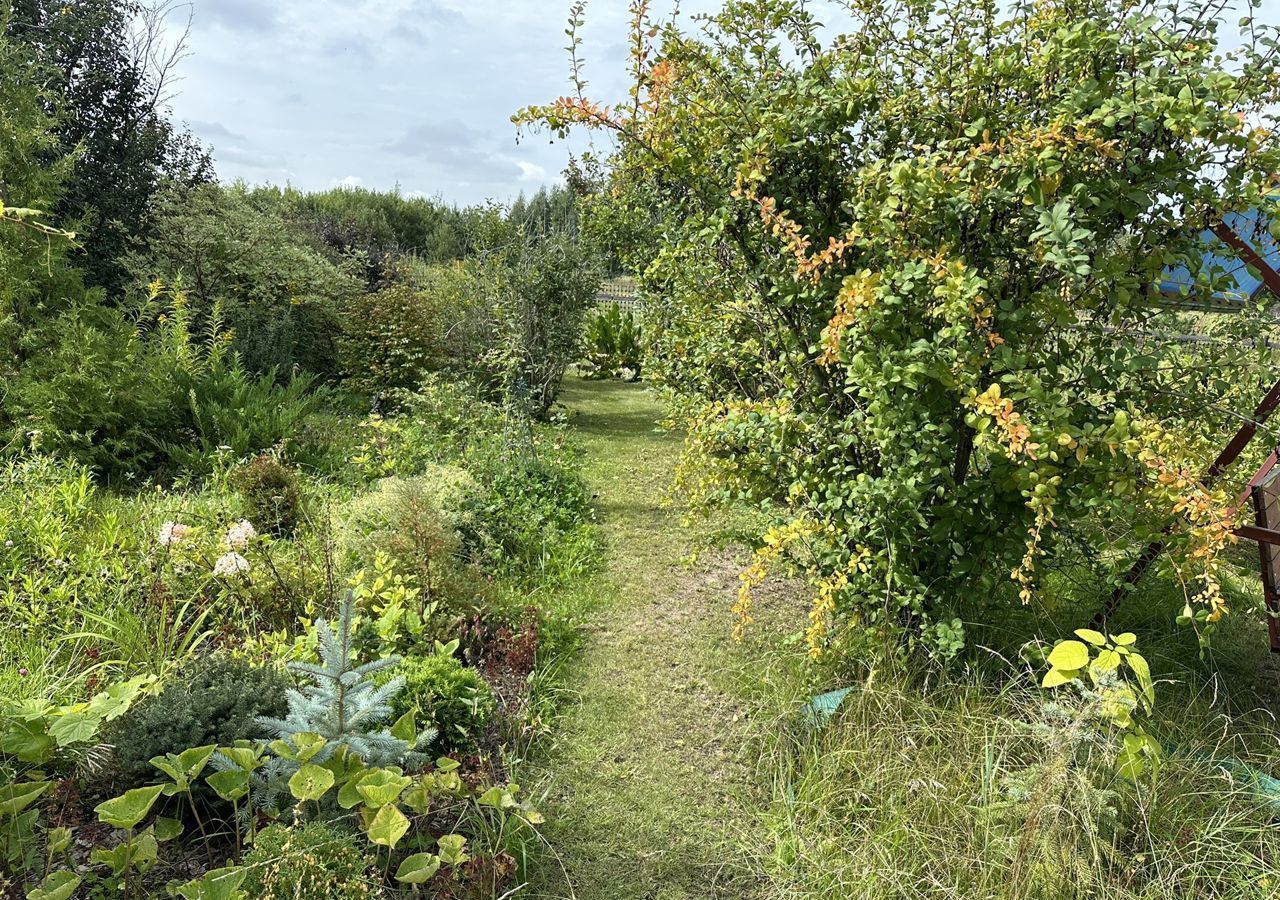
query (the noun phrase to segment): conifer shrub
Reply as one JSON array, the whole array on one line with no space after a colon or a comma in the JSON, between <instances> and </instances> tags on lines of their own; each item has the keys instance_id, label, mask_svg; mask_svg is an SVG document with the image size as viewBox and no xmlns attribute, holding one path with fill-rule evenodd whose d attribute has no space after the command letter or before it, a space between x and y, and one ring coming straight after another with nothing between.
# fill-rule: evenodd
<instances>
[{"instance_id":1,"label":"conifer shrub","mask_svg":"<svg viewBox=\"0 0 1280 900\"><path fill-rule=\"evenodd\" d=\"M355 629L356 607L353 592L346 592L335 621L318 620L313 629L319 652L319 663L290 662L288 668L307 682L287 694L287 710L283 716L261 716L256 723L256 735L267 740L279 740L299 749L298 735L320 736L325 746L308 756L309 763L322 766L342 750L373 766L398 766L411 769L427 761L419 751L437 736L434 730L413 728L408 735L390 721L393 700L403 687L404 678L390 673L402 659L393 655L358 665L355 660ZM289 782L302 765L295 754L274 756L256 776L260 792L256 798L266 809L283 810L294 802Z\"/></svg>"},{"instance_id":2,"label":"conifer shrub","mask_svg":"<svg viewBox=\"0 0 1280 900\"><path fill-rule=\"evenodd\" d=\"M136 704L119 722L113 736L116 764L122 778L129 783L143 783L157 774L149 762L151 758L209 744L229 745L237 740L255 737L261 731L255 720L261 716L280 716L287 711L286 692L291 684L283 673L236 658L220 656L199 663L186 678L179 677L169 683L159 695Z\"/></svg>"},{"instance_id":3,"label":"conifer shrub","mask_svg":"<svg viewBox=\"0 0 1280 900\"><path fill-rule=\"evenodd\" d=\"M243 859L248 875L243 885L244 896L267 900L363 900L384 895L380 887L365 875L376 861L363 849L357 836L320 821L315 821L292 828L275 824L259 833L252 849Z\"/></svg>"}]
</instances>

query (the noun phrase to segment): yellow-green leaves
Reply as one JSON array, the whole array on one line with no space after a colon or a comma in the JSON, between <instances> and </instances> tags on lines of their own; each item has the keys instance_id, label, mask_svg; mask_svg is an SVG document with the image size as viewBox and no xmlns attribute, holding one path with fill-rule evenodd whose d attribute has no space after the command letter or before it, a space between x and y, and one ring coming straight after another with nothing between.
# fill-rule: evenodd
<instances>
[{"instance_id":1,"label":"yellow-green leaves","mask_svg":"<svg viewBox=\"0 0 1280 900\"><path fill-rule=\"evenodd\" d=\"M45 793L54 783L47 781L38 782L18 782L0 786L0 819L9 816L15 816Z\"/></svg>"},{"instance_id":2,"label":"yellow-green leaves","mask_svg":"<svg viewBox=\"0 0 1280 900\"><path fill-rule=\"evenodd\" d=\"M450 834L439 837L437 841L440 859L451 865L460 865L470 858L466 851L467 840L464 836L456 834Z\"/></svg>"},{"instance_id":3,"label":"yellow-green leaves","mask_svg":"<svg viewBox=\"0 0 1280 900\"><path fill-rule=\"evenodd\" d=\"M70 871L64 870L52 873L43 880L39 887L33 889L27 894L28 900L69 900L82 881L81 877Z\"/></svg>"},{"instance_id":4,"label":"yellow-green leaves","mask_svg":"<svg viewBox=\"0 0 1280 900\"><path fill-rule=\"evenodd\" d=\"M333 787L335 780L334 772L320 766L307 763L301 766L290 778L288 783L290 792L294 798L302 802L319 800Z\"/></svg>"},{"instance_id":5,"label":"yellow-green leaves","mask_svg":"<svg viewBox=\"0 0 1280 900\"><path fill-rule=\"evenodd\" d=\"M231 900L244 896L238 892L248 873L243 867L227 867L211 870L199 879L195 880L174 888L177 895L187 900Z\"/></svg>"},{"instance_id":6,"label":"yellow-green leaves","mask_svg":"<svg viewBox=\"0 0 1280 900\"><path fill-rule=\"evenodd\" d=\"M1159 745L1134 719L1135 712L1152 712L1155 700L1154 686L1147 660L1135 651L1136 635L1124 633L1111 638L1092 629L1079 629L1074 634L1081 639L1060 641L1049 654L1047 660L1051 667L1041 680L1042 687L1053 688L1078 681L1086 671L1097 716L1122 733L1122 745L1116 762L1120 774L1131 779L1159 763L1161 750Z\"/></svg>"},{"instance_id":7,"label":"yellow-green leaves","mask_svg":"<svg viewBox=\"0 0 1280 900\"><path fill-rule=\"evenodd\" d=\"M99 804L95 809L100 821L117 828L126 829L135 828L146 816L157 799L163 791L162 784L148 787L131 790L118 797Z\"/></svg>"},{"instance_id":8,"label":"yellow-green leaves","mask_svg":"<svg viewBox=\"0 0 1280 900\"><path fill-rule=\"evenodd\" d=\"M398 881L408 884L421 884L431 879L441 867L441 860L438 855L426 853L418 853L406 858L398 868L395 877Z\"/></svg>"},{"instance_id":9,"label":"yellow-green leaves","mask_svg":"<svg viewBox=\"0 0 1280 900\"><path fill-rule=\"evenodd\" d=\"M412 779L390 770L374 770L359 780L356 789L366 805L376 808L391 804L398 800L402 792L412 784Z\"/></svg>"},{"instance_id":10,"label":"yellow-green leaves","mask_svg":"<svg viewBox=\"0 0 1280 900\"><path fill-rule=\"evenodd\" d=\"M1062 685L1075 679L1089 662L1089 651L1085 644L1078 641L1063 641L1057 645L1047 658L1051 668L1042 681L1042 686L1047 688Z\"/></svg>"},{"instance_id":11,"label":"yellow-green leaves","mask_svg":"<svg viewBox=\"0 0 1280 900\"><path fill-rule=\"evenodd\" d=\"M387 804L378 809L369 822L366 831L370 841L376 844L393 849L409 828L409 821L395 804Z\"/></svg>"},{"instance_id":12,"label":"yellow-green leaves","mask_svg":"<svg viewBox=\"0 0 1280 900\"><path fill-rule=\"evenodd\" d=\"M1084 644L1078 641L1063 641L1057 645L1048 657L1049 663L1055 668L1066 670L1077 670L1083 668L1089 661L1089 650Z\"/></svg>"}]
</instances>

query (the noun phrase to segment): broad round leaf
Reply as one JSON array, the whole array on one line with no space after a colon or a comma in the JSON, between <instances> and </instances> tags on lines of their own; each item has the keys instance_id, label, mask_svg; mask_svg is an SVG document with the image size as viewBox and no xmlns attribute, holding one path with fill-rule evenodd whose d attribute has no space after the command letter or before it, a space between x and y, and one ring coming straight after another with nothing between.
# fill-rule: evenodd
<instances>
[{"instance_id":1,"label":"broad round leaf","mask_svg":"<svg viewBox=\"0 0 1280 900\"><path fill-rule=\"evenodd\" d=\"M367 835L373 843L393 849L409 828L409 821L401 811L393 804L388 804L380 808L368 826Z\"/></svg>"},{"instance_id":2,"label":"broad round leaf","mask_svg":"<svg viewBox=\"0 0 1280 900\"><path fill-rule=\"evenodd\" d=\"M74 893L82 881L81 877L73 872L65 870L52 873L43 880L39 887L31 890L27 895L28 900L68 900Z\"/></svg>"},{"instance_id":3,"label":"broad round leaf","mask_svg":"<svg viewBox=\"0 0 1280 900\"><path fill-rule=\"evenodd\" d=\"M1079 670L1066 670L1054 668L1048 671L1043 678L1041 685L1044 688L1050 688L1057 687L1075 680L1079 674Z\"/></svg>"},{"instance_id":4,"label":"broad round leaf","mask_svg":"<svg viewBox=\"0 0 1280 900\"><path fill-rule=\"evenodd\" d=\"M1065 670L1077 670L1086 666L1089 661L1089 650L1081 641L1061 641L1046 658L1052 667Z\"/></svg>"},{"instance_id":5,"label":"broad round leaf","mask_svg":"<svg viewBox=\"0 0 1280 900\"><path fill-rule=\"evenodd\" d=\"M0 818L8 816L15 816L41 796L52 786L53 782L19 782L0 786Z\"/></svg>"},{"instance_id":6,"label":"broad round leaf","mask_svg":"<svg viewBox=\"0 0 1280 900\"><path fill-rule=\"evenodd\" d=\"M148 787L131 790L116 798L106 801L95 808L95 812L103 823L122 829L133 829L144 819L163 790L162 784Z\"/></svg>"},{"instance_id":7,"label":"broad round leaf","mask_svg":"<svg viewBox=\"0 0 1280 900\"><path fill-rule=\"evenodd\" d=\"M248 793L249 787L249 772L242 770L227 770L213 773L207 776L205 781L221 799L230 802L238 801Z\"/></svg>"},{"instance_id":8,"label":"broad round leaf","mask_svg":"<svg viewBox=\"0 0 1280 900\"><path fill-rule=\"evenodd\" d=\"M1096 646L1103 646L1107 643L1105 636L1099 632L1089 629L1078 629L1073 633L1085 641Z\"/></svg>"},{"instance_id":9,"label":"broad round leaf","mask_svg":"<svg viewBox=\"0 0 1280 900\"><path fill-rule=\"evenodd\" d=\"M308 764L301 766L288 781L290 791L294 798L300 801L317 801L323 797L335 783L335 776L331 771L317 765Z\"/></svg>"},{"instance_id":10,"label":"broad round leaf","mask_svg":"<svg viewBox=\"0 0 1280 900\"><path fill-rule=\"evenodd\" d=\"M429 880L437 873L441 866L441 861L438 855L426 853L419 853L406 858L398 868L395 877L398 881L409 884L422 884Z\"/></svg>"}]
</instances>

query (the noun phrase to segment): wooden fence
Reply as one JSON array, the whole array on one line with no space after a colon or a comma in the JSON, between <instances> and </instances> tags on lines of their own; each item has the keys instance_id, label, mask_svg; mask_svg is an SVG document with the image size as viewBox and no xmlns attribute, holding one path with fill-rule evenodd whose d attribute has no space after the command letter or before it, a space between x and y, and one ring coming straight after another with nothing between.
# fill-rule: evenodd
<instances>
[{"instance_id":1,"label":"wooden fence","mask_svg":"<svg viewBox=\"0 0 1280 900\"><path fill-rule=\"evenodd\" d=\"M596 305L613 304L625 311L639 313L643 305L637 294L634 280L626 276L612 279L602 284L600 289L596 296Z\"/></svg>"}]
</instances>

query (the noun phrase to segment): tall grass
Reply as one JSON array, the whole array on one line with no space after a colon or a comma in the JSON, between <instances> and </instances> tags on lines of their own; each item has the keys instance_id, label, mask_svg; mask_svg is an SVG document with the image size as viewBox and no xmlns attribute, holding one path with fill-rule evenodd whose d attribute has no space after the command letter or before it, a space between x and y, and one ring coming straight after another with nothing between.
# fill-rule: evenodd
<instances>
[{"instance_id":1,"label":"tall grass","mask_svg":"<svg viewBox=\"0 0 1280 900\"><path fill-rule=\"evenodd\" d=\"M1021 674L1000 683L973 674L931 685L905 675L875 677L852 693L829 725L815 728L794 715L761 730L762 775L774 779L776 802L764 815L773 840L757 861L774 898L908 898L1029 900L1075 898L1130 900L1174 897L1273 898L1280 894L1280 796L1270 803L1242 778L1237 759L1273 773L1280 769L1280 750L1273 725L1265 715L1228 716L1215 709L1212 696L1196 696L1162 707L1157 725L1168 756L1157 777L1133 785L1114 775L1106 740L1073 744L1069 721L1053 715L1053 703Z\"/></svg>"}]
</instances>

